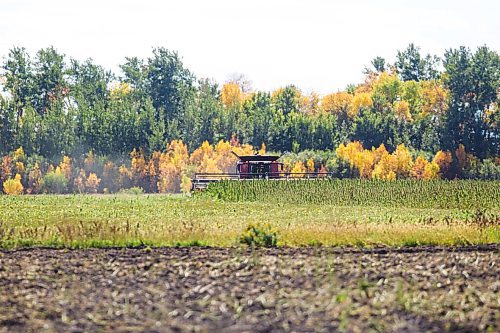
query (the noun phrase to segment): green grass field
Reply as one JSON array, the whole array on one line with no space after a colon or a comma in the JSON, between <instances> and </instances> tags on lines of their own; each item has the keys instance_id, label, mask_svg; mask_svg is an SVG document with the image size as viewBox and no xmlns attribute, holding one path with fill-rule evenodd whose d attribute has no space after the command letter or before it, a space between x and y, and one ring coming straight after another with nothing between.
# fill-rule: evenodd
<instances>
[{"instance_id":1,"label":"green grass field","mask_svg":"<svg viewBox=\"0 0 500 333\"><path fill-rule=\"evenodd\" d=\"M492 204L491 193L499 193L496 189L473 193L465 199L488 204L483 207L479 205L461 208L451 204L449 208L429 207L430 198L422 198L423 205L416 201L409 207L388 203L381 205L374 199L368 203L351 205L299 203L260 201L246 201L232 202L208 198L204 195L195 197L172 195L74 195L0 196L0 247L47 246L92 247L149 245L154 246L186 246L190 245L231 246L238 244L238 238L249 224L269 224L278 234L278 245L295 246L313 245L358 246L409 246L429 244L450 245L500 243L499 210L498 202ZM370 189L371 193L376 196L376 191Z\"/></svg>"}]
</instances>

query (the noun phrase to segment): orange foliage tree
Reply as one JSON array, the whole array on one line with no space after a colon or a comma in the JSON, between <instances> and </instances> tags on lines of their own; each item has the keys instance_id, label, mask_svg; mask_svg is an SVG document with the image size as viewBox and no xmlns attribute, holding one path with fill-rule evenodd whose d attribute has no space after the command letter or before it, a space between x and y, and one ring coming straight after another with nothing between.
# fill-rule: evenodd
<instances>
[{"instance_id":1,"label":"orange foliage tree","mask_svg":"<svg viewBox=\"0 0 500 333\"><path fill-rule=\"evenodd\" d=\"M448 179L453 177L452 172L452 156L450 152L448 152L438 151L434 157L432 162L439 166L439 175L443 178L448 178Z\"/></svg>"},{"instance_id":2,"label":"orange foliage tree","mask_svg":"<svg viewBox=\"0 0 500 333\"><path fill-rule=\"evenodd\" d=\"M428 180L435 179L439 178L439 167L436 163L427 161L423 156L418 156L410 172L411 177L415 179L422 180Z\"/></svg>"}]
</instances>

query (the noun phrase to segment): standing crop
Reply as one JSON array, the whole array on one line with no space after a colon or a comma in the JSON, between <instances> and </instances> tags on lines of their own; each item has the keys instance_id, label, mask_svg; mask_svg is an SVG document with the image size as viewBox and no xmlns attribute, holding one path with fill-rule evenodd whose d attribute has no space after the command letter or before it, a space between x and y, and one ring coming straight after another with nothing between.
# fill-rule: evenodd
<instances>
[{"instance_id":1,"label":"standing crop","mask_svg":"<svg viewBox=\"0 0 500 333\"><path fill-rule=\"evenodd\" d=\"M311 204L327 204L343 206L361 205L366 206L383 206L421 208L461 208L465 209L474 208L498 208L500 200L500 181L457 180L453 181L439 180L422 181L409 179L392 181L349 179L320 179L308 180L296 179L294 180L268 180L222 181L210 184L205 192L199 195L214 197L227 201L258 201L274 203Z\"/></svg>"}]
</instances>

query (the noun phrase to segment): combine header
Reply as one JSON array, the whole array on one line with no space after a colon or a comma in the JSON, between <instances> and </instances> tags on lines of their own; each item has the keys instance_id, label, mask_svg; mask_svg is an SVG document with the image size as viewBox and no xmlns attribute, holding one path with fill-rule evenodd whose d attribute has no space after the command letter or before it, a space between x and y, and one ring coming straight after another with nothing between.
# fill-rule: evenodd
<instances>
[{"instance_id":1,"label":"combine header","mask_svg":"<svg viewBox=\"0 0 500 333\"><path fill-rule=\"evenodd\" d=\"M284 171L284 164L277 160L282 156L262 155L254 155L240 156L233 152L232 152L238 159L236 167L236 173L195 173L194 177L192 180L192 188L195 190L205 189L209 183L224 180L235 180L239 181L256 179L277 180L300 179L314 179L324 177L331 177L332 173L318 172L313 172L293 173Z\"/></svg>"}]
</instances>

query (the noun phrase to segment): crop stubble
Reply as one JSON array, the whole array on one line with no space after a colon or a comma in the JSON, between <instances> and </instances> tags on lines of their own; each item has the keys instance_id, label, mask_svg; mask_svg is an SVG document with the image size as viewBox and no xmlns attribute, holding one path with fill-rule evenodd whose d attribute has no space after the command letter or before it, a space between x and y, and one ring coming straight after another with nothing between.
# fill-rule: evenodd
<instances>
[{"instance_id":1,"label":"crop stubble","mask_svg":"<svg viewBox=\"0 0 500 333\"><path fill-rule=\"evenodd\" d=\"M182 331L329 331L336 330L353 332L380 331L408 332L419 331L497 331L499 327L499 303L498 244L470 247L420 247L401 249L380 248L368 250L329 248L283 248L253 250L245 248L174 248L61 250L37 249L0 252L0 332L81 331L146 331L159 332Z\"/></svg>"}]
</instances>

